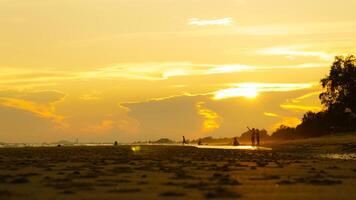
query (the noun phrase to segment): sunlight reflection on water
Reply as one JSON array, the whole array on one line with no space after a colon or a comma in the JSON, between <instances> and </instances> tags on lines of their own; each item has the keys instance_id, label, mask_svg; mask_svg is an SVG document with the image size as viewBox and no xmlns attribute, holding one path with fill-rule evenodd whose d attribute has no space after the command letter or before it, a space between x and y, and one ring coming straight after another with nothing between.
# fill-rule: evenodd
<instances>
[{"instance_id":1,"label":"sunlight reflection on water","mask_svg":"<svg viewBox=\"0 0 356 200\"><path fill-rule=\"evenodd\" d=\"M141 147L139 146L131 146L131 150L134 152L139 152L141 149Z\"/></svg>"},{"instance_id":2,"label":"sunlight reflection on water","mask_svg":"<svg viewBox=\"0 0 356 200\"><path fill-rule=\"evenodd\" d=\"M271 148L256 146L220 146L204 145L195 145L193 146L197 148L212 149L231 149L248 150L272 150Z\"/></svg>"},{"instance_id":3,"label":"sunlight reflection on water","mask_svg":"<svg viewBox=\"0 0 356 200\"><path fill-rule=\"evenodd\" d=\"M184 145L174 144L139 144L142 146L180 146L193 147L201 149L222 149L239 150L272 150L272 148L257 146L243 145L239 146L225 145L194 145L188 144Z\"/></svg>"}]
</instances>

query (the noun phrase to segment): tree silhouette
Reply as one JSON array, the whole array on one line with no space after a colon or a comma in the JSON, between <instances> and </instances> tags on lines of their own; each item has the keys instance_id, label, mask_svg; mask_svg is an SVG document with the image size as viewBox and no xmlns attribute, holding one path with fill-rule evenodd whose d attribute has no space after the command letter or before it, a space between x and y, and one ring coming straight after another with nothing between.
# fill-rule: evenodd
<instances>
[{"instance_id":1,"label":"tree silhouette","mask_svg":"<svg viewBox=\"0 0 356 200\"><path fill-rule=\"evenodd\" d=\"M356 57L352 55L347 56L337 56L331 67L329 74L320 81L324 90L320 95L321 104L325 106L326 109L320 112L315 113L310 111L304 114L302 121L296 128L293 128L282 126L273 133L271 137L273 139L280 139L316 137L331 133L348 131L352 131L356 130Z\"/></svg>"},{"instance_id":2,"label":"tree silhouette","mask_svg":"<svg viewBox=\"0 0 356 200\"><path fill-rule=\"evenodd\" d=\"M330 127L332 126L330 123L329 117L327 116L327 112L319 112L315 113L310 111L306 113L305 113L302 119L302 123L296 127L296 130L300 137L315 137L323 135L329 133L331 129Z\"/></svg>"},{"instance_id":3,"label":"tree silhouette","mask_svg":"<svg viewBox=\"0 0 356 200\"><path fill-rule=\"evenodd\" d=\"M345 109L349 111L355 113L356 109L356 57L352 55L346 57L342 56L337 56L331 67L329 75L321 80L321 84L325 91L320 94L320 99L322 104L330 111L341 111L345 112Z\"/></svg>"},{"instance_id":4,"label":"tree silhouette","mask_svg":"<svg viewBox=\"0 0 356 200\"><path fill-rule=\"evenodd\" d=\"M272 140L290 140L295 138L295 128L293 128L283 125L281 125L278 129L274 131L271 137Z\"/></svg>"}]
</instances>

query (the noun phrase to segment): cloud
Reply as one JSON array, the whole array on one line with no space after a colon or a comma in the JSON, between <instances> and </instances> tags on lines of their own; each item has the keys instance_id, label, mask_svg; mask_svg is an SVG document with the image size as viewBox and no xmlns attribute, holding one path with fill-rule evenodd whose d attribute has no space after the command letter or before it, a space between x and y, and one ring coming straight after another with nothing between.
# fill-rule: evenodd
<instances>
[{"instance_id":1,"label":"cloud","mask_svg":"<svg viewBox=\"0 0 356 200\"><path fill-rule=\"evenodd\" d=\"M190 76L204 76L233 73L244 72L260 72L290 69L303 70L301 69L323 68L328 67L329 63L308 63L292 65L261 65L231 64L211 64L203 63L181 62L151 62L147 63L124 63L101 68L87 72L82 72L79 76L83 78L94 78L98 79L103 78L118 78L118 77L130 79L143 80L164 80L175 77Z\"/></svg>"},{"instance_id":2,"label":"cloud","mask_svg":"<svg viewBox=\"0 0 356 200\"><path fill-rule=\"evenodd\" d=\"M268 127L269 130L273 130L273 131L277 129L282 125L288 126L290 127L294 127L298 126L301 122L301 119L297 117L293 116L285 116L278 114L270 112L263 112L264 116L270 117L273 118L278 119L278 122L277 122L273 124Z\"/></svg>"},{"instance_id":3,"label":"cloud","mask_svg":"<svg viewBox=\"0 0 356 200\"><path fill-rule=\"evenodd\" d=\"M192 76L206 76L218 74L225 74L243 72L269 71L289 69L294 69L319 68L327 66L325 63L309 63L298 65L267 66L255 66L240 64L206 64L202 63L180 62L146 62L141 63L122 63L96 69L78 74L77 77L84 79L99 79L122 78L137 80L143 80L154 81L165 80L173 77Z\"/></svg>"},{"instance_id":4,"label":"cloud","mask_svg":"<svg viewBox=\"0 0 356 200\"><path fill-rule=\"evenodd\" d=\"M222 118L215 112L205 107L205 102L201 102L203 101L196 103L196 106L198 114L204 117L204 121L202 127L202 131L205 132L209 132L214 131L214 130L219 128L222 122Z\"/></svg>"},{"instance_id":5,"label":"cloud","mask_svg":"<svg viewBox=\"0 0 356 200\"><path fill-rule=\"evenodd\" d=\"M51 104L47 105L43 105L29 101L24 100L20 99L10 98L6 98L0 97L0 104L4 106L18 109L30 112L42 118L48 119L55 123L56 125L60 126L64 126L63 120L65 117L54 113L54 108Z\"/></svg>"},{"instance_id":6,"label":"cloud","mask_svg":"<svg viewBox=\"0 0 356 200\"><path fill-rule=\"evenodd\" d=\"M63 100L63 99L66 95L63 93L59 91L53 90L0 90L0 97L20 99L33 102L40 104L49 104L57 102Z\"/></svg>"},{"instance_id":7,"label":"cloud","mask_svg":"<svg viewBox=\"0 0 356 200\"><path fill-rule=\"evenodd\" d=\"M253 98L257 96L258 94L258 92L256 88L230 88L226 89L223 89L216 92L215 91L214 99L217 100L225 99L235 97L240 97Z\"/></svg>"},{"instance_id":8,"label":"cloud","mask_svg":"<svg viewBox=\"0 0 356 200\"><path fill-rule=\"evenodd\" d=\"M310 92L314 88L309 88L290 90L288 88L304 88L299 85L287 85L273 84L268 86L264 85L264 88L268 88L268 91L276 91L278 87L278 92L262 92L259 99L255 101L247 101L243 98L227 98L222 101L217 101L213 99L214 93L174 95L161 98L156 98L146 101L122 104L129 108L128 116L135 119L139 122L140 128L136 136L142 140L147 140L164 137L169 137L175 139L180 139L183 134L188 138L194 138L206 136L223 137L230 137L238 135L245 131L247 125L260 128L267 128L271 133L282 124L290 126L295 126L299 124L302 112L283 108L279 105L285 104L286 100L296 98Z\"/></svg>"},{"instance_id":9,"label":"cloud","mask_svg":"<svg viewBox=\"0 0 356 200\"><path fill-rule=\"evenodd\" d=\"M321 92L320 88L318 87L313 88L318 91L309 92L298 97L292 99L288 99L287 98L286 103L281 104L280 107L284 109L293 111L294 112L304 112L308 111L317 112L321 111L323 108L320 104L320 102L319 101L316 105L315 100L316 99L318 99L318 97Z\"/></svg>"},{"instance_id":10,"label":"cloud","mask_svg":"<svg viewBox=\"0 0 356 200\"><path fill-rule=\"evenodd\" d=\"M203 26L216 25L220 25L227 26L232 24L233 23L233 19L229 17L228 18L212 19L208 19L190 18L188 21L188 25Z\"/></svg>"},{"instance_id":11,"label":"cloud","mask_svg":"<svg viewBox=\"0 0 356 200\"><path fill-rule=\"evenodd\" d=\"M295 111L307 111L318 112L322 110L322 107L320 106L314 106L302 105L286 104L282 104L281 106L280 104L281 108L292 110Z\"/></svg>"},{"instance_id":12,"label":"cloud","mask_svg":"<svg viewBox=\"0 0 356 200\"><path fill-rule=\"evenodd\" d=\"M30 112L34 114L39 117L50 120L59 126L64 126L63 119L66 117L56 114L55 113L55 104L63 100L66 95L62 93L57 91L26 91L6 90L2 90L0 93L0 104L3 106L14 108Z\"/></svg>"},{"instance_id":13,"label":"cloud","mask_svg":"<svg viewBox=\"0 0 356 200\"><path fill-rule=\"evenodd\" d=\"M321 59L326 61L330 61L333 59L334 55L325 52L319 51L312 51L304 50L306 46L300 46L293 45L289 46L281 46L268 48L260 50L257 51L257 54L265 55L269 55L284 56L288 58L292 59L295 57L317 57Z\"/></svg>"},{"instance_id":14,"label":"cloud","mask_svg":"<svg viewBox=\"0 0 356 200\"><path fill-rule=\"evenodd\" d=\"M84 94L79 97L79 99L86 101L99 100L100 100L100 97L101 93L99 92L92 92L94 93Z\"/></svg>"},{"instance_id":15,"label":"cloud","mask_svg":"<svg viewBox=\"0 0 356 200\"><path fill-rule=\"evenodd\" d=\"M106 134L116 132L123 132L126 134L136 134L139 130L138 126L138 122L135 120L126 116L120 116L119 118L115 118L111 117L106 119L102 119L99 123L95 124L96 123L88 124L88 125L81 128L80 131L85 133L98 134Z\"/></svg>"},{"instance_id":16,"label":"cloud","mask_svg":"<svg viewBox=\"0 0 356 200\"><path fill-rule=\"evenodd\" d=\"M137 138L144 140L156 139L163 137L168 137L176 139L181 138L182 134L188 137L196 136L202 132L202 125L207 118L201 116L197 111L197 103L205 100L207 97L199 96L188 96L184 95L182 96L173 96L165 98L161 98L148 101L121 104L129 109L128 116L138 121L139 125L139 131ZM203 114L212 114L212 111ZM210 117L209 120L213 120Z\"/></svg>"},{"instance_id":17,"label":"cloud","mask_svg":"<svg viewBox=\"0 0 356 200\"><path fill-rule=\"evenodd\" d=\"M265 112L263 113L265 116L272 117L279 117L279 115L275 113L269 112Z\"/></svg>"},{"instance_id":18,"label":"cloud","mask_svg":"<svg viewBox=\"0 0 356 200\"><path fill-rule=\"evenodd\" d=\"M32 113L25 110L20 109L16 109L12 107L5 106L0 103L0 142L37 142L54 141L60 138L59 134L56 133L57 129L53 127L53 123L52 121L38 116Z\"/></svg>"},{"instance_id":19,"label":"cloud","mask_svg":"<svg viewBox=\"0 0 356 200\"><path fill-rule=\"evenodd\" d=\"M23 68L16 69L6 68L2 68L0 71L0 89L9 88L7 87L14 86L14 87L21 86L19 89L32 89L33 87L44 86L49 86L54 85L58 82L66 80L72 80L78 78L77 74L73 72L63 72L57 69L51 69L45 68L38 70L31 70Z\"/></svg>"},{"instance_id":20,"label":"cloud","mask_svg":"<svg viewBox=\"0 0 356 200\"><path fill-rule=\"evenodd\" d=\"M319 97L319 95L320 95L322 91L315 91L317 92L313 92L303 95L292 100L293 103L298 103L302 101L300 100L304 100L308 98L315 97Z\"/></svg>"},{"instance_id":21,"label":"cloud","mask_svg":"<svg viewBox=\"0 0 356 200\"><path fill-rule=\"evenodd\" d=\"M282 116L284 117L280 117L281 121L277 123L272 125L270 128L271 130L275 130L281 126L282 125L291 127L295 127L299 125L301 123L301 119L296 117L290 117Z\"/></svg>"},{"instance_id":22,"label":"cloud","mask_svg":"<svg viewBox=\"0 0 356 200\"><path fill-rule=\"evenodd\" d=\"M236 63L228 64L215 64L203 63L181 62L141 62L137 63L125 63L115 64L104 67L100 67L92 69L80 70L73 72L58 72L58 70L52 69L43 69L42 72L38 71L31 71L24 69L11 70L7 71L0 68L0 89L8 89L8 88L20 90L33 90L39 88L46 88L61 85L72 81L85 81L89 79L94 80L111 80L121 78L121 79L132 80L161 81L176 77L203 76L210 76L222 74L227 74L243 72L274 72L277 70L294 69L299 70L306 69L327 67L329 65L325 63L310 63L293 65L267 66L261 65L255 66ZM83 99L90 99L94 95L82 94L88 96L82 96ZM180 82L176 85L182 85Z\"/></svg>"},{"instance_id":23,"label":"cloud","mask_svg":"<svg viewBox=\"0 0 356 200\"><path fill-rule=\"evenodd\" d=\"M315 84L311 83L239 83L235 84L229 84L235 87L219 90L214 93L214 95L213 99L218 100L236 97L242 97L253 98L259 95L259 93L266 92L285 92L298 90L310 88Z\"/></svg>"},{"instance_id":24,"label":"cloud","mask_svg":"<svg viewBox=\"0 0 356 200\"><path fill-rule=\"evenodd\" d=\"M106 67L100 68L90 71L81 73L79 76L83 78L116 78L118 77L130 79L153 80L165 80L172 77L184 76L207 75L229 73L234 72L251 70L255 69L255 67L244 65L235 64L229 65L203 64L197 64L189 62L149 62L147 63L123 63Z\"/></svg>"},{"instance_id":25,"label":"cloud","mask_svg":"<svg viewBox=\"0 0 356 200\"><path fill-rule=\"evenodd\" d=\"M243 71L248 71L257 70L257 67L245 65L235 64L233 65L217 65L213 66L208 70L207 70L206 74L218 74L227 73Z\"/></svg>"}]
</instances>

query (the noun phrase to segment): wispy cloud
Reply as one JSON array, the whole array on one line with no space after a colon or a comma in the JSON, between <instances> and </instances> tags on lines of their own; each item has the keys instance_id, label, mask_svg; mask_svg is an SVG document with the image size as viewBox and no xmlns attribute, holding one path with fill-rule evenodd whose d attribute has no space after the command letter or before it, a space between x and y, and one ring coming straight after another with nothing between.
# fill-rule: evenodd
<instances>
[{"instance_id":1,"label":"wispy cloud","mask_svg":"<svg viewBox=\"0 0 356 200\"><path fill-rule=\"evenodd\" d=\"M257 51L258 54L264 55L268 55L285 56L285 57L293 59L295 57L317 57L323 60L328 61L333 60L331 59L335 56L332 54L320 51L308 51L305 46L291 45L293 46L285 46L273 47L260 50Z\"/></svg>"},{"instance_id":2,"label":"wispy cloud","mask_svg":"<svg viewBox=\"0 0 356 200\"><path fill-rule=\"evenodd\" d=\"M205 73L208 74L213 74L228 73L242 71L256 70L257 68L253 66L244 65L236 64L234 65L229 65L213 66Z\"/></svg>"},{"instance_id":3,"label":"wispy cloud","mask_svg":"<svg viewBox=\"0 0 356 200\"><path fill-rule=\"evenodd\" d=\"M294 69L319 68L327 66L327 64L321 63L309 63L298 65L270 66L254 66L242 64L224 64L222 65L216 64L196 63L186 62L150 62L146 63L123 63L97 69L85 72L82 72L75 77L82 78L92 78L96 79L105 78L120 78L148 80L163 80L168 79L173 77L184 76L209 75L242 72L249 72L273 70Z\"/></svg>"},{"instance_id":4,"label":"wispy cloud","mask_svg":"<svg viewBox=\"0 0 356 200\"><path fill-rule=\"evenodd\" d=\"M263 113L265 116L272 117L279 117L279 115L275 113L269 112L265 112Z\"/></svg>"},{"instance_id":5,"label":"wispy cloud","mask_svg":"<svg viewBox=\"0 0 356 200\"><path fill-rule=\"evenodd\" d=\"M224 74L242 72L271 71L275 70L294 69L319 68L329 66L325 63L309 63L298 65L268 66L257 66L235 63L227 64L194 63L186 61L188 62L153 62L131 63L123 63L115 64L104 67L99 67L94 69L84 70L80 70L73 72L59 71L55 69L27 70L26 69L8 70L0 69L0 89L6 89L10 87L21 89L32 89L38 87L51 86L65 82L74 80L97 79L105 79L120 78L136 80L158 81L180 76L207 76L217 74Z\"/></svg>"},{"instance_id":6,"label":"wispy cloud","mask_svg":"<svg viewBox=\"0 0 356 200\"><path fill-rule=\"evenodd\" d=\"M154 80L164 80L172 77L183 76L206 75L218 74L252 70L256 69L256 67L246 65L234 64L228 65L206 64L197 64L189 62L166 62L158 63L152 62L154 63L124 63L101 68L96 69L91 71L81 73L78 77L89 78L115 78L119 77L131 79Z\"/></svg>"},{"instance_id":7,"label":"wispy cloud","mask_svg":"<svg viewBox=\"0 0 356 200\"><path fill-rule=\"evenodd\" d=\"M295 111L309 111L318 112L322 110L322 107L320 106L311 106L303 105L287 104L282 104L281 106L280 104L281 108L282 108Z\"/></svg>"},{"instance_id":8,"label":"wispy cloud","mask_svg":"<svg viewBox=\"0 0 356 200\"><path fill-rule=\"evenodd\" d=\"M317 92L312 92L296 98L291 101L294 103L298 103L302 100L312 97L318 97L322 91L315 91Z\"/></svg>"},{"instance_id":9,"label":"wispy cloud","mask_svg":"<svg viewBox=\"0 0 356 200\"><path fill-rule=\"evenodd\" d=\"M314 88L318 91L310 92L308 93L298 97L291 99L287 99L285 103L281 104L280 107L287 110L299 113L303 113L307 111L318 112L322 110L323 108L320 104L315 102L316 99L318 99L318 96L321 92L319 87Z\"/></svg>"},{"instance_id":10,"label":"wispy cloud","mask_svg":"<svg viewBox=\"0 0 356 200\"><path fill-rule=\"evenodd\" d=\"M233 23L233 19L229 17L228 18L212 19L208 19L190 18L188 21L188 25L203 26L216 25L220 25L227 26L232 24Z\"/></svg>"},{"instance_id":11,"label":"wispy cloud","mask_svg":"<svg viewBox=\"0 0 356 200\"><path fill-rule=\"evenodd\" d=\"M235 84L229 84L233 87L216 91L213 98L216 100L227 99L225 98L242 97L252 98L257 97L259 93L264 92L283 92L299 90L313 87L316 83L239 83Z\"/></svg>"}]
</instances>

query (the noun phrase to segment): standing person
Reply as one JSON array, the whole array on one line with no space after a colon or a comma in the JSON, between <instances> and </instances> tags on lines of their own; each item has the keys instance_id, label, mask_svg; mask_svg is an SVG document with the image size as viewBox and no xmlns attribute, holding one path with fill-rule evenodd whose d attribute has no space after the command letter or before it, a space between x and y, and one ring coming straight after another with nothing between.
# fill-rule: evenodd
<instances>
[{"instance_id":1,"label":"standing person","mask_svg":"<svg viewBox=\"0 0 356 200\"><path fill-rule=\"evenodd\" d=\"M239 143L236 137L234 137L233 144L233 146L239 146Z\"/></svg>"},{"instance_id":2,"label":"standing person","mask_svg":"<svg viewBox=\"0 0 356 200\"><path fill-rule=\"evenodd\" d=\"M198 145L202 145L202 140L200 138L198 141Z\"/></svg>"},{"instance_id":3,"label":"standing person","mask_svg":"<svg viewBox=\"0 0 356 200\"><path fill-rule=\"evenodd\" d=\"M182 141L183 145L187 143L186 142L185 136L183 136L183 140Z\"/></svg>"},{"instance_id":4,"label":"standing person","mask_svg":"<svg viewBox=\"0 0 356 200\"><path fill-rule=\"evenodd\" d=\"M252 128L251 133L251 145L254 146L255 146L255 130L256 129Z\"/></svg>"},{"instance_id":5,"label":"standing person","mask_svg":"<svg viewBox=\"0 0 356 200\"><path fill-rule=\"evenodd\" d=\"M256 141L258 147L260 144L260 133L259 129L256 129Z\"/></svg>"}]
</instances>

